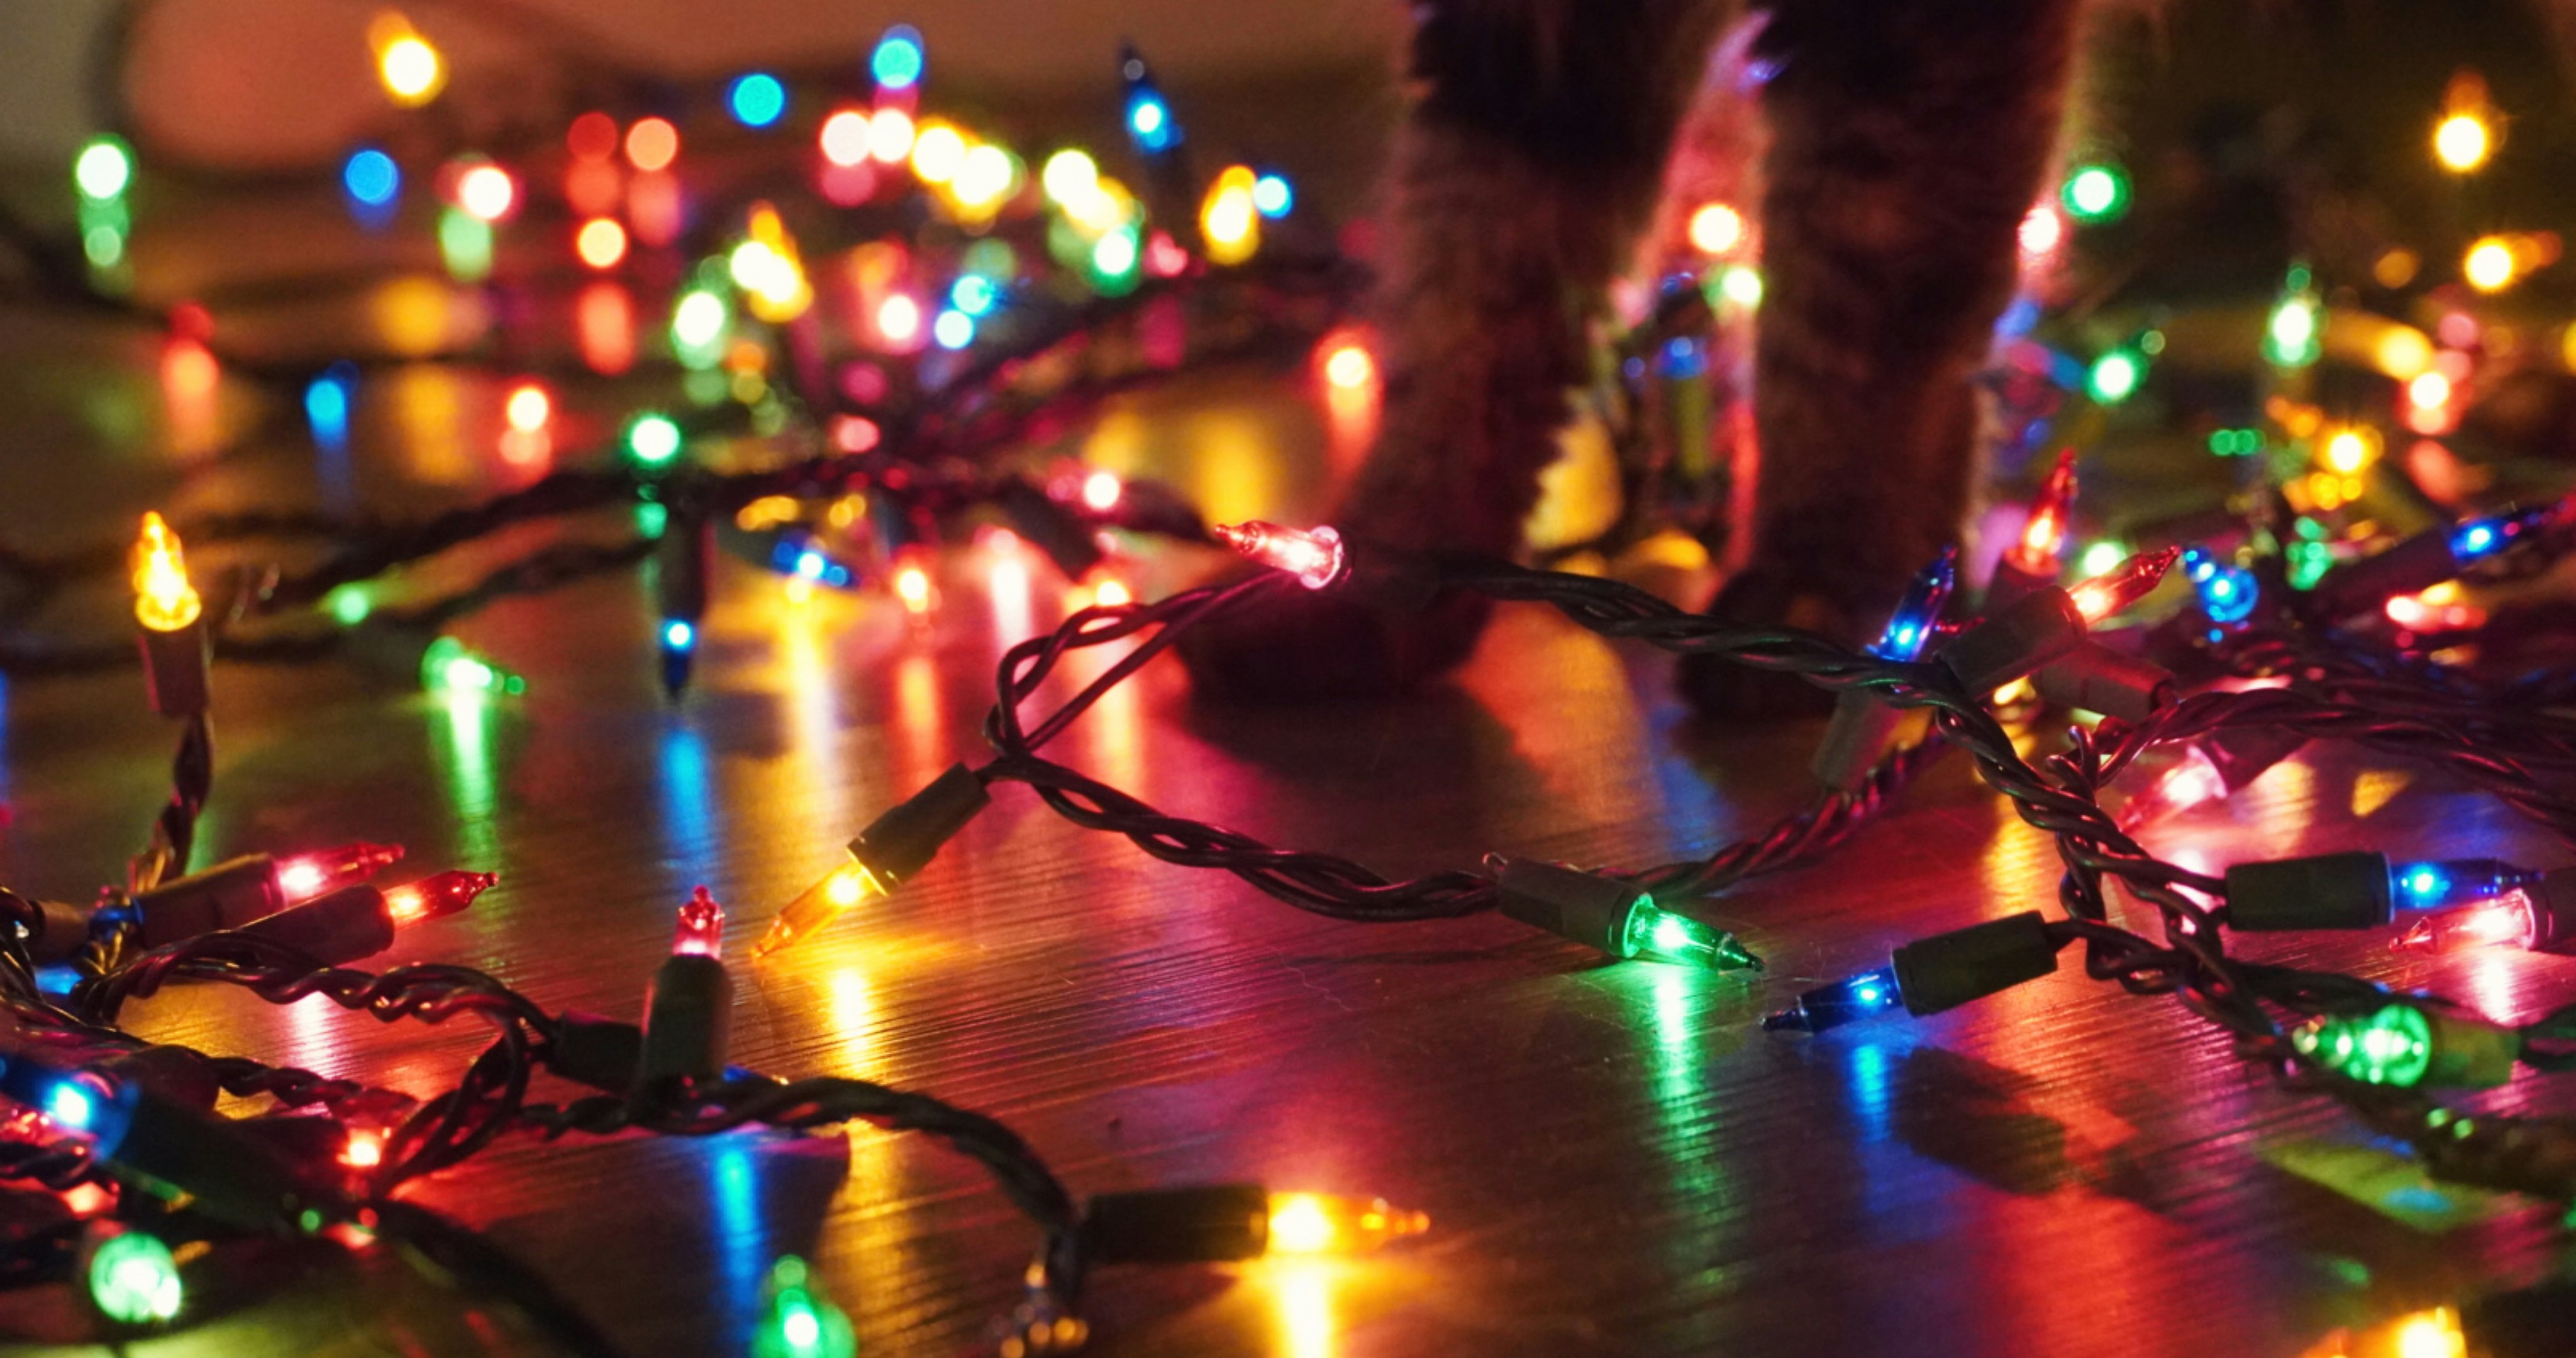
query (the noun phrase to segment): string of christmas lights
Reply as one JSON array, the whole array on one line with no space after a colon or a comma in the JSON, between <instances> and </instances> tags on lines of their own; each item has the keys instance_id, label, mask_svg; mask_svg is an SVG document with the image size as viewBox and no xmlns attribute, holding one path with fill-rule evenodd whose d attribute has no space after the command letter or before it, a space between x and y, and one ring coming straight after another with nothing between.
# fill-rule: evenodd
<instances>
[{"instance_id":1,"label":"string of christmas lights","mask_svg":"<svg viewBox=\"0 0 2576 1358\"><path fill-rule=\"evenodd\" d=\"M722 958L725 912L703 887L680 910L671 956L647 986L642 1024L549 1010L473 968L418 962L375 974L347 965L387 949L402 926L466 909L496 878L457 870L386 888L369 880L403 856L396 846L360 844L284 858L257 853L182 876L195 817L212 788L205 614L169 529L154 516L135 559L136 612L154 708L190 723L176 777L181 790L122 889L88 909L0 893L0 1181L30 1184L64 1203L89 1195L72 1221L30 1237L7 1276L20 1285L74 1274L94 1316L114 1334L175 1323L186 1312L185 1257L238 1235L318 1234L361 1249L380 1239L433 1263L444 1282L507 1298L574 1353L611 1355L614 1346L533 1272L457 1223L390 1195L407 1180L453 1168L505 1135L717 1134L752 1125L797 1132L857 1121L930 1135L984 1166L1046 1239L1000 1348L1013 1354L1078 1347L1088 1332L1073 1308L1093 1264L1244 1258L1268 1248L1368 1247L1422 1228L1422 1218L1377 1204L1335 1215L1328 1195L1270 1195L1263 1188L1185 1189L1113 1195L1083 1208L1023 1140L999 1122L920 1094L853 1079L778 1080L726 1064L732 989ZM314 996L385 1023L476 1018L494 1034L450 1088L424 1099L313 1072L141 1041L117 1028L125 1007L175 982L229 984L278 1006ZM806 1353L811 1340L786 1333L839 1314L799 1280L793 1304L773 1297L774 1341ZM563 1105L530 1102L531 1081L542 1072L603 1091ZM215 1112L218 1094L272 1100L276 1111L237 1119ZM47 983L47 962L73 973L67 993Z\"/></svg>"},{"instance_id":2,"label":"string of christmas lights","mask_svg":"<svg viewBox=\"0 0 2576 1358\"><path fill-rule=\"evenodd\" d=\"M2570 1009L2509 1029L2444 1002L2229 955L2228 930L2404 927L2396 946L2563 942L2576 910L2569 870L2344 854L2203 873L2155 857L2131 835L2191 797L2226 796L2312 740L2344 740L2449 770L2569 841L2576 803L2552 784L2576 758L2576 725L2529 709L2565 675L2492 683L2427 658L2477 625L2426 627L2389 646L2360 625L2407 621L2429 590L2556 551L2555 507L2333 539L2297 536L2356 499L2343 482L2394 472L2355 429L2327 430L2292 402L2270 423L2318 467L2290 485L2283 533L2089 560L2067 586L2074 460L2055 462L1976 617L1950 607L1956 564L1936 561L1865 650L1786 629L1727 628L1625 584L1498 563L1398 559L1325 531L1238 524L1212 536L1278 572L1151 603L1094 605L1004 655L982 768L958 767L860 833L847 860L776 916L756 952L771 954L918 874L1001 784L1019 782L1073 823L1120 834L1166 862L1224 870L1297 907L1348 920L1434 919L1490 909L1609 954L1751 972L1759 958L1684 907L1831 848L1951 747L2060 847L2062 919L2033 912L1911 941L1873 970L1803 994L1771 1026L1818 1031L1892 1010L1931 1015L2045 974L2080 943L2088 976L2179 1000L2292 1087L2324 1089L2452 1179L2576 1196L2576 1124L2457 1116L2417 1090L2483 1086L2576 1063ZM1033 242L1091 289L1049 303L1015 270L963 266L980 245L937 242L961 267L943 289L879 287L864 317L890 364L826 374L803 258L831 240L761 201L715 212L739 238L685 272L670 324L674 362L757 393L719 421L638 412L603 467L556 470L526 489L417 524L372 523L288 510L188 523L209 540L310 539L329 548L320 564L259 579L210 614L157 515L133 561L153 705L183 725L170 802L122 889L93 910L0 894L0 996L12 1025L0 1074L0 1175L62 1192L101 1182L189 1199L184 1211L54 1232L15 1282L77 1268L102 1319L127 1327L173 1322L186 1310L175 1240L230 1230L383 1234L516 1301L581 1353L608 1351L593 1327L485 1241L386 1193L405 1180L454 1166L502 1136L813 1128L858 1119L929 1133L982 1164L1045 1237L1032 1287L999 1345L1007 1356L1080 1345L1079 1288L1095 1264L1213 1259L1403 1238L1423 1222L1386 1204L1228 1185L1076 1200L1007 1127L923 1096L847 1079L777 1080L726 1066L722 909L700 892L635 1024L549 1011L483 973L437 964L357 971L407 921L466 906L489 878L452 872L384 891L367 854L239 863L184 873L214 771L206 703L208 657L294 659L345 648L452 686L507 691L511 677L436 632L489 599L654 560L666 683L686 682L711 545L731 537L808 582L848 571L810 511L857 490L891 523L992 505L1078 579L1106 526L1208 540L1193 511L1137 482L1102 498L1016 473L957 471L1170 362L1021 386L1052 355L1230 268L1255 314L1348 295L1348 268L1319 253L1242 268L1292 201L1285 179L1236 165L1198 182L1177 117L1139 55L1121 61L1124 117L1146 188L1130 192L1076 151L1049 157L1033 188L1046 207L987 240ZM1839 694L1812 805L1698 862L1595 872L1511 857L1408 881L1159 811L1040 752L1190 626L1293 582L1402 603L1447 588L1548 605L1598 633L1799 676ZM280 1005L314 994L387 1022L473 1016L495 1031L452 1088L424 1100L321 1074L142 1043L114 1029L124 1006L178 980L234 985ZM491 276L494 228L542 204L576 221L574 256L602 275L653 240L649 210L585 211L580 167L646 185L679 153L676 123L597 114L575 122L564 194L539 195L532 174L468 155L445 164L439 240L459 280ZM872 53L873 102L818 121L825 172L899 166L937 216L992 222L1033 186L1008 149L918 112L919 35L896 29ZM1620 438L1631 508L1662 493L1705 504L1711 471L1667 463L1709 416L1682 399L1712 370L1713 329L1760 281L1731 267L1674 290L1623 344L1627 404L1645 413ZM631 505L657 511L634 539L543 549L450 596L307 636L231 635L237 622L302 607L516 523ZM132 154L102 141L76 165L89 293L112 296ZM792 1259L772 1272L763 1353L847 1352L848 1322ZM832 450L772 469L714 476L683 459L692 438L736 422ZM2140 389L2162 340L2152 331L2051 369L2098 414ZM446 77L438 50L398 16L373 36L388 94L408 106L434 101ZM2026 683L2041 701L2107 716L2034 763L1997 717L1998 693ZM2272 362L2291 373L2316 360L2324 312L2308 270L2294 269L2266 326ZM0 551L15 618L123 555L87 548L52 557ZM2107 221L2126 208L2125 175L2096 163L2069 174L2048 223ZM1134 643L1098 677L1034 724L1022 709L1072 650ZM757 71L724 88L724 111L747 129L781 126L793 92ZM361 215L390 209L404 174L391 154L360 148L342 178ZM2187 628L2108 630L2172 571L2192 587ZM345 419L362 356L304 389L316 436ZM201 308L143 312L194 355L255 372L217 349ZM106 652L10 646L0 664L15 674L104 664ZM2482 161L2488 123L2463 112L2442 125L2446 166ZM2176 760L2154 790L2106 811L2111 782L2160 754ZM2162 942L2110 923L2110 883L2158 913ZM321 1115L218 1119L209 1087ZM2510 242L2480 242L2466 266L2501 287L2519 266ZM565 1104L527 1100L541 1070L603 1091ZM2288 680L2284 689L2176 695L2215 674ZM1743 234L1702 209L1690 228L1719 257ZM514 433L544 432L547 393L510 400ZM2407 388L2419 430L2453 398ZM1148 223L1188 221L1195 198L1199 250ZM1583 547L1617 547L1650 531L1650 515ZM57 996L42 972L67 962L78 981ZM733 346L740 311L768 330Z\"/></svg>"}]
</instances>

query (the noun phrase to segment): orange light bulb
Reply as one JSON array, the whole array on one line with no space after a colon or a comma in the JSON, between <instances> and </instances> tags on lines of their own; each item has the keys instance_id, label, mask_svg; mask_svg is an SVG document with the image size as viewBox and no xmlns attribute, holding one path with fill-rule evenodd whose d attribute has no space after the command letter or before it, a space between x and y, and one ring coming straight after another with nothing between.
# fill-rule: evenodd
<instances>
[{"instance_id":1,"label":"orange light bulb","mask_svg":"<svg viewBox=\"0 0 2576 1358\"><path fill-rule=\"evenodd\" d=\"M186 575L180 540L158 513L148 511L144 516L133 556L132 581L137 597L135 611L138 622L153 631L170 632L187 627L202 615L203 602Z\"/></svg>"},{"instance_id":2,"label":"orange light bulb","mask_svg":"<svg viewBox=\"0 0 2576 1358\"><path fill-rule=\"evenodd\" d=\"M1269 1194L1268 1255L1352 1254L1373 1250L1393 1240L1426 1231L1430 1223L1426 1213L1393 1208L1385 1199L1348 1197L1318 1193L1294 1192Z\"/></svg>"}]
</instances>

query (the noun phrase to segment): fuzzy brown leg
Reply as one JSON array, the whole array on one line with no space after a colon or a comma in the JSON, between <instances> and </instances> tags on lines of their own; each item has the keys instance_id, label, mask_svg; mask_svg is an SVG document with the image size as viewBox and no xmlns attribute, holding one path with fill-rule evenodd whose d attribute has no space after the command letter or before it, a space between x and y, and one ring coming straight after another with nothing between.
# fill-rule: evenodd
<instances>
[{"instance_id":1,"label":"fuzzy brown leg","mask_svg":"<svg viewBox=\"0 0 2576 1358\"><path fill-rule=\"evenodd\" d=\"M1763 96L1771 133L1762 217L1765 294L1757 323L1754 409L1760 456L1753 558L1712 605L1711 613L1751 623L1791 622L1865 642L1914 572L1957 537L1977 473L1977 403L1970 381L2014 285L2018 227L2050 166L2075 45L2077 0L1788 0L1775 8L1756 54L1776 69ZM1831 700L1799 682L1693 657L1680 667L1683 690L1704 714L1740 717L1823 709Z\"/></svg>"},{"instance_id":2,"label":"fuzzy brown leg","mask_svg":"<svg viewBox=\"0 0 2576 1358\"><path fill-rule=\"evenodd\" d=\"M1512 555L1568 412L1568 392L1587 376L1589 328L1653 207L1674 133L1729 5L1722 0L1438 0L1424 7L1411 58L1419 95L1399 136L1387 183L1387 239L1371 310L1385 382L1381 433L1332 519L1354 543ZM1345 594L1282 591L1238 615L1198 629L1181 647L1200 691L1260 696L1373 693L1399 689L1451 668L1470 651L1488 610L1476 599L1447 597L1425 613L1387 614Z\"/></svg>"}]
</instances>

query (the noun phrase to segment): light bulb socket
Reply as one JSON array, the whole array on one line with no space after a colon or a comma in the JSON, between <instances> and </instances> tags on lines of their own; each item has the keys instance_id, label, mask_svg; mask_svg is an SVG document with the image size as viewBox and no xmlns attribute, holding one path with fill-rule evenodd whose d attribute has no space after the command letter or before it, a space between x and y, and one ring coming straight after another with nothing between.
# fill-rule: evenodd
<instances>
[{"instance_id":1,"label":"light bulb socket","mask_svg":"<svg viewBox=\"0 0 2576 1358\"><path fill-rule=\"evenodd\" d=\"M642 1026L606 1016L578 1011L567 1011L555 1017L553 1035L542 1056L546 1069L552 1074L604 1092L625 1094L635 1085L643 1048Z\"/></svg>"},{"instance_id":2,"label":"light bulb socket","mask_svg":"<svg viewBox=\"0 0 2576 1358\"><path fill-rule=\"evenodd\" d=\"M2031 678L2038 695L2055 706L2089 711L2135 724L2173 702L2174 675L2149 660L2120 651L2088 636L2068 653L2034 672Z\"/></svg>"},{"instance_id":3,"label":"light bulb socket","mask_svg":"<svg viewBox=\"0 0 2576 1358\"><path fill-rule=\"evenodd\" d=\"M997 504L1013 531L1042 551L1067 579L1080 580L1104 559L1092 528L1066 505L1025 480L1015 477L1002 482L996 494Z\"/></svg>"},{"instance_id":4,"label":"light bulb socket","mask_svg":"<svg viewBox=\"0 0 2576 1358\"><path fill-rule=\"evenodd\" d=\"M712 530L706 516L694 510L675 507L655 550L655 595L661 619L695 623L703 618L709 606L714 546Z\"/></svg>"},{"instance_id":5,"label":"light bulb socket","mask_svg":"<svg viewBox=\"0 0 2576 1358\"><path fill-rule=\"evenodd\" d=\"M119 1052L90 1063L88 1068L120 1087L131 1086L183 1105L203 1110L214 1109L223 1091L208 1057L187 1048L172 1046L152 1046Z\"/></svg>"},{"instance_id":6,"label":"light bulb socket","mask_svg":"<svg viewBox=\"0 0 2576 1358\"><path fill-rule=\"evenodd\" d=\"M883 813L847 845L852 858L890 885L900 884L916 874L990 802L989 793L974 771L962 762L954 765L915 795Z\"/></svg>"},{"instance_id":7,"label":"light bulb socket","mask_svg":"<svg viewBox=\"0 0 2576 1358\"><path fill-rule=\"evenodd\" d=\"M2240 932L2367 929L2387 925L2394 917L2389 865L2384 853L2357 851L2232 865L2224 873L2228 926Z\"/></svg>"},{"instance_id":8,"label":"light bulb socket","mask_svg":"<svg viewBox=\"0 0 2576 1358\"><path fill-rule=\"evenodd\" d=\"M2530 947L2534 950L2563 951L2576 941L2576 868L2559 868L2545 872L2535 881L2519 888L2529 907L2531 919Z\"/></svg>"},{"instance_id":9,"label":"light bulb socket","mask_svg":"<svg viewBox=\"0 0 2576 1358\"><path fill-rule=\"evenodd\" d=\"M245 855L133 895L128 905L142 946L157 947L248 923L280 912L287 904L277 882L274 860L267 854Z\"/></svg>"},{"instance_id":10,"label":"light bulb socket","mask_svg":"<svg viewBox=\"0 0 2576 1358\"><path fill-rule=\"evenodd\" d=\"M1635 885L1543 861L1508 859L1497 876L1497 903L1500 913L1512 919L1616 957L1626 955L1621 945L1631 912L1642 894Z\"/></svg>"},{"instance_id":11,"label":"light bulb socket","mask_svg":"<svg viewBox=\"0 0 2576 1358\"><path fill-rule=\"evenodd\" d=\"M2056 585L2056 579L2023 569L2014 562L2014 553L2008 552L1997 561L1982 598L1980 610L1988 616L1998 614L2032 595Z\"/></svg>"},{"instance_id":12,"label":"light bulb socket","mask_svg":"<svg viewBox=\"0 0 2576 1358\"><path fill-rule=\"evenodd\" d=\"M32 961L41 967L70 961L88 940L92 910L73 903L24 898L35 910L35 916L29 923L32 932L22 941Z\"/></svg>"},{"instance_id":13,"label":"light bulb socket","mask_svg":"<svg viewBox=\"0 0 2576 1358\"><path fill-rule=\"evenodd\" d=\"M2066 655L2088 636L2086 622L2065 590L2052 587L2032 593L1964 630L1943 647L1936 659L1949 668L1971 694L1983 696Z\"/></svg>"},{"instance_id":14,"label":"light bulb socket","mask_svg":"<svg viewBox=\"0 0 2576 1358\"><path fill-rule=\"evenodd\" d=\"M2059 944L2049 936L2042 914L2031 911L1920 939L1894 949L1891 960L1903 1006L1911 1015L1922 1016L1940 1012L2055 972Z\"/></svg>"},{"instance_id":15,"label":"light bulb socket","mask_svg":"<svg viewBox=\"0 0 2576 1358\"><path fill-rule=\"evenodd\" d=\"M2371 557L2332 568L2320 578L2308 596L2317 614L2331 621L2380 609L2392 597L2417 592L2458 576L2460 568L2450 546L2448 529L2438 528L2403 541Z\"/></svg>"},{"instance_id":16,"label":"light bulb socket","mask_svg":"<svg viewBox=\"0 0 2576 1358\"><path fill-rule=\"evenodd\" d=\"M1835 710L1809 767L1820 784L1835 791L1850 792L1862 787L1892 746L1918 737L1928 720L1927 710L1896 707L1868 689L1847 689L1838 695Z\"/></svg>"},{"instance_id":17,"label":"light bulb socket","mask_svg":"<svg viewBox=\"0 0 2576 1358\"><path fill-rule=\"evenodd\" d=\"M140 644L150 702L158 715L171 718L198 716L206 712L210 704L210 676L211 638L203 612L184 626L172 630L140 629Z\"/></svg>"},{"instance_id":18,"label":"light bulb socket","mask_svg":"<svg viewBox=\"0 0 2576 1358\"><path fill-rule=\"evenodd\" d=\"M2431 1034L2431 1061L2418 1085L2429 1087L2471 1089L2499 1087L2511 1081L2524 1044L2519 1031L2467 1015L2428 1005L2424 1010Z\"/></svg>"},{"instance_id":19,"label":"light bulb socket","mask_svg":"<svg viewBox=\"0 0 2576 1358\"><path fill-rule=\"evenodd\" d=\"M1100 1263L1179 1263L1235 1261L1260 1257L1268 1247L1269 1193L1260 1183L1199 1186L1097 1195L1091 1200L1081 1226L1087 1255Z\"/></svg>"},{"instance_id":20,"label":"light bulb socket","mask_svg":"<svg viewBox=\"0 0 2576 1358\"><path fill-rule=\"evenodd\" d=\"M337 966L369 958L390 948L395 941L396 925L385 893L373 886L359 883L238 926L238 933L265 938L297 949L328 965Z\"/></svg>"},{"instance_id":21,"label":"light bulb socket","mask_svg":"<svg viewBox=\"0 0 2576 1358\"><path fill-rule=\"evenodd\" d=\"M645 1097L677 1080L708 1081L722 1077L729 1043L733 985L721 960L696 954L674 954L661 963L649 985L633 1087L637 1097Z\"/></svg>"},{"instance_id":22,"label":"light bulb socket","mask_svg":"<svg viewBox=\"0 0 2576 1358\"><path fill-rule=\"evenodd\" d=\"M189 1195L192 1210L245 1230L272 1232L291 1228L303 1207L325 1196L270 1144L237 1121L142 1088L136 1092L122 1137L107 1158L112 1172L140 1179L159 1196Z\"/></svg>"}]
</instances>

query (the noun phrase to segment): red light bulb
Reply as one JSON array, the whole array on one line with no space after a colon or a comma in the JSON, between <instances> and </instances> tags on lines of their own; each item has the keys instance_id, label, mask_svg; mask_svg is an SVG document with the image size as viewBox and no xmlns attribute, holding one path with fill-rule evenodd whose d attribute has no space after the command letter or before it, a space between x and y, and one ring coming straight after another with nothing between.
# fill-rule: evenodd
<instances>
[{"instance_id":1,"label":"red light bulb","mask_svg":"<svg viewBox=\"0 0 2576 1358\"><path fill-rule=\"evenodd\" d=\"M1301 531L1262 521L1248 521L1239 525L1215 525L1210 529L1217 539L1247 558L1294 576L1307 589L1323 589L1341 578L1346 564L1344 545L1338 532L1330 526Z\"/></svg>"},{"instance_id":2,"label":"red light bulb","mask_svg":"<svg viewBox=\"0 0 2576 1358\"><path fill-rule=\"evenodd\" d=\"M2223 772L2198 745L2186 746L2178 760L2149 787L2120 808L2116 824L2126 834L2154 820L2227 796L2228 790Z\"/></svg>"},{"instance_id":3,"label":"red light bulb","mask_svg":"<svg viewBox=\"0 0 2576 1358\"><path fill-rule=\"evenodd\" d=\"M388 909L397 927L456 913L471 905L478 896L498 881L495 873L451 870L434 875L409 885L390 889L385 893Z\"/></svg>"},{"instance_id":4,"label":"red light bulb","mask_svg":"<svg viewBox=\"0 0 2576 1358\"><path fill-rule=\"evenodd\" d=\"M720 955L724 926L724 911L705 886L696 886L691 898L679 909L672 950L674 956L696 956L715 958Z\"/></svg>"},{"instance_id":5,"label":"red light bulb","mask_svg":"<svg viewBox=\"0 0 2576 1358\"><path fill-rule=\"evenodd\" d=\"M2181 555L2178 548L2168 547L2131 557L2113 570L2069 588L2068 595L2087 626L2096 625L2142 599L2154 590Z\"/></svg>"},{"instance_id":6,"label":"red light bulb","mask_svg":"<svg viewBox=\"0 0 2576 1358\"><path fill-rule=\"evenodd\" d=\"M2501 897L2424 916L2391 944L2392 950L2418 952L2445 952L2457 949L2501 944L2524 948L2532 947L2539 930L2529 898L2519 890Z\"/></svg>"},{"instance_id":7,"label":"red light bulb","mask_svg":"<svg viewBox=\"0 0 2576 1358\"><path fill-rule=\"evenodd\" d=\"M2074 449L2061 451L2058 460L2033 497L2023 534L2009 553L2010 563L2017 570L2042 580L2053 579L2061 570L2061 554L2065 543L2072 506L2077 490Z\"/></svg>"},{"instance_id":8,"label":"red light bulb","mask_svg":"<svg viewBox=\"0 0 2576 1358\"><path fill-rule=\"evenodd\" d=\"M382 1164L388 1137L384 1131L371 1128L353 1127L348 1130L348 1136L340 1157L341 1163L348 1168L358 1170L373 1170Z\"/></svg>"},{"instance_id":9,"label":"red light bulb","mask_svg":"<svg viewBox=\"0 0 2576 1358\"><path fill-rule=\"evenodd\" d=\"M400 846L360 842L277 860L274 871L279 889L287 904L300 903L361 882L403 858L405 850Z\"/></svg>"}]
</instances>

